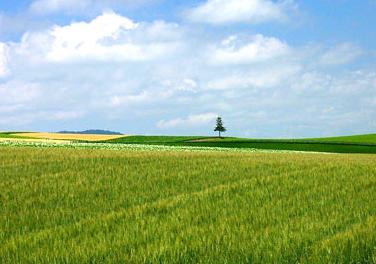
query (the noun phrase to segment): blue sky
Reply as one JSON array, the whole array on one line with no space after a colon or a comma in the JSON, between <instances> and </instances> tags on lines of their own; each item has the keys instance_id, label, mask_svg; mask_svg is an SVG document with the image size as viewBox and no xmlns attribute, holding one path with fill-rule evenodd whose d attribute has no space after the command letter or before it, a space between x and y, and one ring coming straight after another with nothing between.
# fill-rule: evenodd
<instances>
[{"instance_id":1,"label":"blue sky","mask_svg":"<svg viewBox=\"0 0 376 264\"><path fill-rule=\"evenodd\" d=\"M216 116L222 116L230 136L263 137L312 137L376 132L376 32L373 28L376 23L376 1L324 0L307 1L291 0L192 0L188 1L142 0L138 1L124 0L26 0L14 1L0 0L0 130L30 130L41 131L80 130L94 128L110 129L132 134L163 134L208 135L212 133Z\"/></svg>"}]
</instances>

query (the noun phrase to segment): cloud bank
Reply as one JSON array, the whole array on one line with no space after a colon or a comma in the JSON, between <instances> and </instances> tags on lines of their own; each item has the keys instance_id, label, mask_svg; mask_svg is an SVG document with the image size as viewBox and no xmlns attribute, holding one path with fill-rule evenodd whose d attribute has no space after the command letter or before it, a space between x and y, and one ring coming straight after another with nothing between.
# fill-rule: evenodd
<instances>
[{"instance_id":1,"label":"cloud bank","mask_svg":"<svg viewBox=\"0 0 376 264\"><path fill-rule=\"evenodd\" d=\"M76 130L97 127L118 130L128 133L147 134L207 134L211 132L215 117L222 116L231 135L273 137L316 136L346 131L350 128L376 128L376 124L372 122L376 113L376 74L371 68L363 67L338 71L327 70L330 66L342 67L362 57L363 50L348 42L329 47L312 49L308 46L295 46L278 37L250 32L214 34L209 38L190 24L180 24L163 21L136 21L112 11L107 11L90 20L52 26L42 30L26 32L19 41L0 43L0 124L7 130L48 130L53 126L60 130ZM281 8L283 2L253 1L238 1L243 4L253 3L252 7L265 8ZM282 15L275 11L263 11L264 17L247 21L266 21L266 13L272 19L282 19ZM208 1L205 5L212 2L215 7L222 1ZM362 131L350 130L355 133Z\"/></svg>"}]
</instances>

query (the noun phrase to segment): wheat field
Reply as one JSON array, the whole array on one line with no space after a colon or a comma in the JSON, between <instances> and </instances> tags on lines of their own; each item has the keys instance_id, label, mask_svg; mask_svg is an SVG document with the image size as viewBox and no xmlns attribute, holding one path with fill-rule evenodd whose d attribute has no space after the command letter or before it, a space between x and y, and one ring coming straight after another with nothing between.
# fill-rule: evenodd
<instances>
[{"instance_id":1,"label":"wheat field","mask_svg":"<svg viewBox=\"0 0 376 264\"><path fill-rule=\"evenodd\" d=\"M30 133L18 133L16 134L17 136L34 138L44 139L57 140L73 140L94 141L99 141L115 139L123 137L125 137L125 135L108 135L86 134L74 134L56 133L34 132Z\"/></svg>"},{"instance_id":2,"label":"wheat field","mask_svg":"<svg viewBox=\"0 0 376 264\"><path fill-rule=\"evenodd\" d=\"M376 155L317 154L214 151L172 151L86 149L0 146L0 263L376 263Z\"/></svg>"}]
</instances>

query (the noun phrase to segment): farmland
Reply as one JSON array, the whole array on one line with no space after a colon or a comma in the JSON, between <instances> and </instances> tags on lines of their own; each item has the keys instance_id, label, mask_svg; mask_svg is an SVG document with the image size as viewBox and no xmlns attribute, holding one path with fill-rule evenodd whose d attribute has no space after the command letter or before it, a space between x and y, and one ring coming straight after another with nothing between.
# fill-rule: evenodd
<instances>
[{"instance_id":1,"label":"farmland","mask_svg":"<svg viewBox=\"0 0 376 264\"><path fill-rule=\"evenodd\" d=\"M76 141L78 140L91 141L95 141L116 139L120 137L124 137L124 135L107 135L85 134L80 134L58 133L46 133L30 132L28 133L22 133L12 134L12 136L17 136L25 138L35 138L39 139L56 140L72 140Z\"/></svg>"},{"instance_id":2,"label":"farmland","mask_svg":"<svg viewBox=\"0 0 376 264\"><path fill-rule=\"evenodd\" d=\"M321 138L317 138L311 139L315 141L334 142L341 142L360 143L372 143L376 144L376 134L366 134L364 135L359 135L347 136L337 137Z\"/></svg>"},{"instance_id":3,"label":"farmland","mask_svg":"<svg viewBox=\"0 0 376 264\"><path fill-rule=\"evenodd\" d=\"M122 144L140 144L176 146L232 148L247 148L273 150L309 151L316 152L347 153L376 153L376 135L364 135L360 136L343 137L331 138L307 139L258 139L236 138L231 137L227 138L207 137L195 137L191 136L185 137L157 136L134 136L122 137L106 141L107 143Z\"/></svg>"},{"instance_id":4,"label":"farmland","mask_svg":"<svg viewBox=\"0 0 376 264\"><path fill-rule=\"evenodd\" d=\"M376 0L189 0L0 0L0 264L376 264Z\"/></svg>"},{"instance_id":5,"label":"farmland","mask_svg":"<svg viewBox=\"0 0 376 264\"><path fill-rule=\"evenodd\" d=\"M257 263L376 263L376 155L332 154L249 151L245 149L206 149L175 146L142 145L139 137L138 144L99 144L95 143L72 145L61 145L14 143L0 145L0 263ZM166 141L191 140L192 139L170 139Z\"/></svg>"},{"instance_id":6,"label":"farmland","mask_svg":"<svg viewBox=\"0 0 376 264\"><path fill-rule=\"evenodd\" d=\"M160 136L126 135L104 135L82 134L41 133L30 132L28 133L11 133L0 133L0 141L15 140L22 141L20 140L28 141L28 139L33 139L33 141L42 141L62 143L58 141L97 143L124 144L133 145L135 144L183 147L208 147L221 148L279 150L294 151L317 152L342 153L361 153L376 154L376 134L362 135L341 137L325 138L291 139L258 139L227 137L223 138L202 136Z\"/></svg>"}]
</instances>

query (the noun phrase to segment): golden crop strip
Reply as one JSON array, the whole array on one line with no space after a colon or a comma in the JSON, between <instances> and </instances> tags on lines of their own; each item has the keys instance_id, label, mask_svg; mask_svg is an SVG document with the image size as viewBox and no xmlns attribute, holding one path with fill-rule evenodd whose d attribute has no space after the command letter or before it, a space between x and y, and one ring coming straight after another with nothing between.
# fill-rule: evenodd
<instances>
[{"instance_id":1,"label":"golden crop strip","mask_svg":"<svg viewBox=\"0 0 376 264\"><path fill-rule=\"evenodd\" d=\"M77 140L96 141L107 140L114 139L122 137L124 137L124 135L105 135L85 134L73 134L53 133L41 133L35 132L37 133L24 133L16 134L16 135L24 137L36 138L41 139L65 140Z\"/></svg>"}]
</instances>

